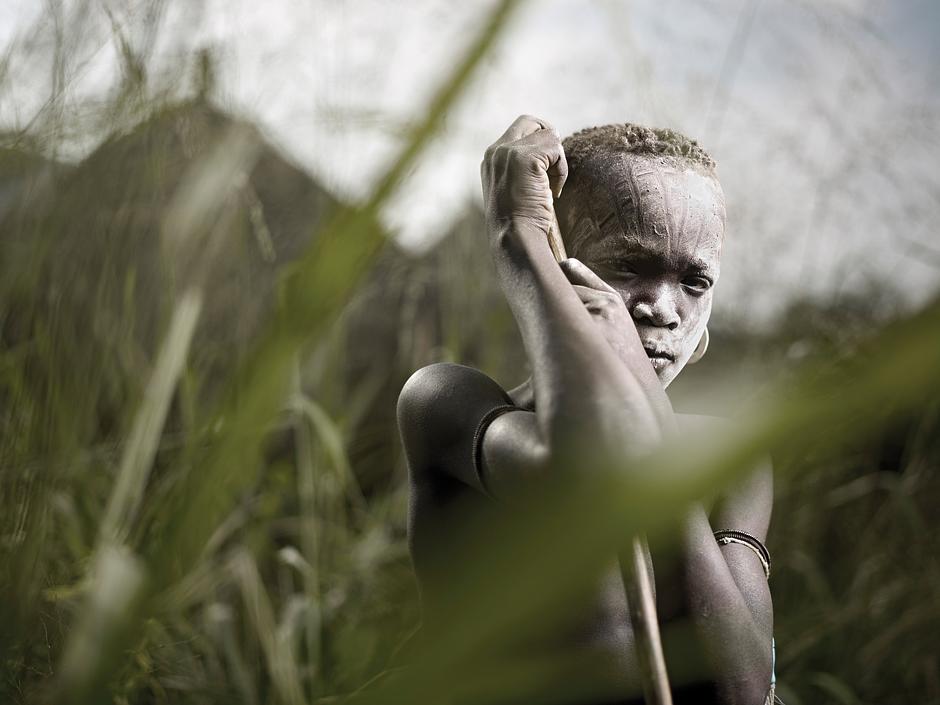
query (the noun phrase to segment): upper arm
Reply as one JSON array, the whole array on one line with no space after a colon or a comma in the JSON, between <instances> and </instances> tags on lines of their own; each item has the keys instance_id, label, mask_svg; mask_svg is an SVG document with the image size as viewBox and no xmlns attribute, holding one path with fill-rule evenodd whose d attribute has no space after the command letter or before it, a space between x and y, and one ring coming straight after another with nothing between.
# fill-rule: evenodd
<instances>
[{"instance_id":1,"label":"upper arm","mask_svg":"<svg viewBox=\"0 0 940 705\"><path fill-rule=\"evenodd\" d=\"M437 363L414 372L404 386L398 400L398 422L409 469L413 480L443 475L448 476L480 491L486 491L474 463L476 432L484 418L496 407L513 404L503 388L482 372L469 367L448 363ZM530 435L537 432L533 413L519 410L498 417L490 423L481 442L482 464L488 471L502 462L523 462L528 454L539 446ZM487 472L487 486L491 487L490 481L496 473Z\"/></svg>"}]
</instances>

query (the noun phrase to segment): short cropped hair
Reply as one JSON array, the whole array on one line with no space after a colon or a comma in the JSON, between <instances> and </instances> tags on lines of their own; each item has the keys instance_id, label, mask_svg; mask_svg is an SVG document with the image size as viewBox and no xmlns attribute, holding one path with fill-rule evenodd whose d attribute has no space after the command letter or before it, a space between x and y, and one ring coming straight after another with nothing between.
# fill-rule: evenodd
<instances>
[{"instance_id":1,"label":"short cropped hair","mask_svg":"<svg viewBox=\"0 0 940 705\"><path fill-rule=\"evenodd\" d=\"M570 256L577 257L583 244L597 235L598 227L593 217L582 217L591 213L593 201L607 188L601 185L611 173L620 173L620 160L626 155L655 158L685 165L704 176L717 179L714 160L697 142L671 129L650 128L630 123L622 123L583 129L565 138L562 142L568 166L568 178L562 195L555 205L563 241Z\"/></svg>"},{"instance_id":2,"label":"short cropped hair","mask_svg":"<svg viewBox=\"0 0 940 705\"><path fill-rule=\"evenodd\" d=\"M596 158L619 153L629 153L641 155L662 155L683 159L709 172L714 171L715 161L697 142L674 130L661 128L650 128L630 123L621 123L583 129L563 139L563 146L570 171L577 170L579 166Z\"/></svg>"}]
</instances>

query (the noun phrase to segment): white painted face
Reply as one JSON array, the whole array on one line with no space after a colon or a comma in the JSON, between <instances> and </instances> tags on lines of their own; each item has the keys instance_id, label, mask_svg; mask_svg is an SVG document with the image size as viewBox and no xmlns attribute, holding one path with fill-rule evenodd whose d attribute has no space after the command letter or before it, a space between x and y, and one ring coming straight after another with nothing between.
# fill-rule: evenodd
<instances>
[{"instance_id":1,"label":"white painted face","mask_svg":"<svg viewBox=\"0 0 940 705\"><path fill-rule=\"evenodd\" d=\"M661 382L666 387L686 365L702 337L711 312L713 289L719 275L719 262L725 223L724 195L716 177L681 159L667 156L624 154L584 169L586 173L570 175L558 209L568 255L580 259L620 293L635 322L642 343Z\"/></svg>"}]
</instances>

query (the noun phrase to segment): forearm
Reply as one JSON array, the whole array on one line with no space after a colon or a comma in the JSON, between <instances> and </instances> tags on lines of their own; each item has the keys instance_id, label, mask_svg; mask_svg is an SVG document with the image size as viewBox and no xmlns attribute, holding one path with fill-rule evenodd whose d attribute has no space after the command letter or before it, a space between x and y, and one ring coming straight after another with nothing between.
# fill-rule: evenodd
<instances>
[{"instance_id":1,"label":"forearm","mask_svg":"<svg viewBox=\"0 0 940 705\"><path fill-rule=\"evenodd\" d=\"M540 430L547 445L559 447L586 430L604 447L626 437L625 429L631 429L630 436L648 438L653 443L659 435L645 391L603 338L552 255L544 233L524 222L503 222L491 226L491 246L499 280L518 324L533 371L533 382Z\"/></svg>"},{"instance_id":2,"label":"forearm","mask_svg":"<svg viewBox=\"0 0 940 705\"><path fill-rule=\"evenodd\" d=\"M680 527L679 544L679 582L684 611L691 621L723 702L736 705L761 705L769 687L772 664L771 642L772 634L772 610L765 576L758 570L732 571L713 535L713 529L703 508L697 504ZM757 557L744 555L742 559L753 562ZM750 549L740 547L745 554Z\"/></svg>"}]
</instances>

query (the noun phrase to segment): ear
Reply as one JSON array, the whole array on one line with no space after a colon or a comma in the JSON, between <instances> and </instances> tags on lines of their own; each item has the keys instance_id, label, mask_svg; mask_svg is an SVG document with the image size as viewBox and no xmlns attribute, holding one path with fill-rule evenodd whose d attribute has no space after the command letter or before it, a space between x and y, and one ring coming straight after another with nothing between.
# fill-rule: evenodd
<instances>
[{"instance_id":1,"label":"ear","mask_svg":"<svg viewBox=\"0 0 940 705\"><path fill-rule=\"evenodd\" d=\"M709 342L709 333L706 326L698 344L689 360L688 364L694 364L701 360L704 356L707 350Z\"/></svg>"}]
</instances>

